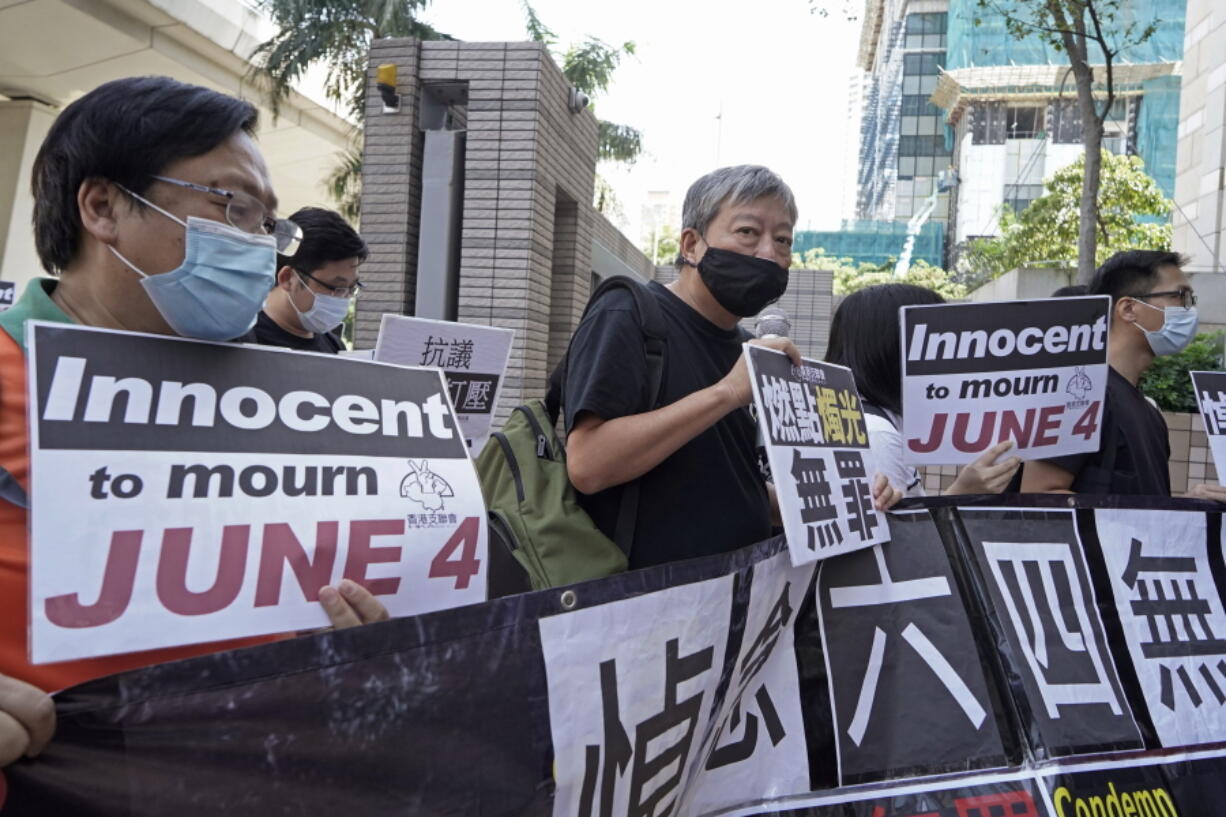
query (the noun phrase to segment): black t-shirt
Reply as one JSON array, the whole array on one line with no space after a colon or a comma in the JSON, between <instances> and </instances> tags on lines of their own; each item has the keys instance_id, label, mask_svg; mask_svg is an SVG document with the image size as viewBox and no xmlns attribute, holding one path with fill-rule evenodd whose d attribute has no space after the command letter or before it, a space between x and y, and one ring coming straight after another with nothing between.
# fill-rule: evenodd
<instances>
[{"instance_id":1,"label":"black t-shirt","mask_svg":"<svg viewBox=\"0 0 1226 817\"><path fill-rule=\"evenodd\" d=\"M282 328L265 312L261 311L251 332L239 340L265 345L284 347L299 350L336 354L344 348L343 344L336 335L331 332L314 334L312 338L305 338L288 332Z\"/></svg>"},{"instance_id":2,"label":"black t-shirt","mask_svg":"<svg viewBox=\"0 0 1226 817\"><path fill-rule=\"evenodd\" d=\"M638 510L629 566L636 568L729 551L763 540L771 534L769 500L756 457L756 427L748 409L740 407L691 440L641 478ZM631 293L617 289L599 300L577 330L570 349L564 400L566 430L570 431L579 412L590 412L606 420L649 411L649 386L643 339ZM650 294L657 299L668 327L659 406L665 406L717 382L733 368L749 335L741 329L724 330L712 324L659 283L648 284ZM613 539L623 486L618 486L578 498L603 533Z\"/></svg>"},{"instance_id":3,"label":"black t-shirt","mask_svg":"<svg viewBox=\"0 0 1226 817\"><path fill-rule=\"evenodd\" d=\"M1170 496L1171 492L1168 462L1170 454L1168 430L1160 412L1146 400L1140 391L1110 366L1102 422L1100 449L1096 452L1071 455L1045 460L1076 475L1071 490L1077 493L1098 494Z\"/></svg>"}]
</instances>

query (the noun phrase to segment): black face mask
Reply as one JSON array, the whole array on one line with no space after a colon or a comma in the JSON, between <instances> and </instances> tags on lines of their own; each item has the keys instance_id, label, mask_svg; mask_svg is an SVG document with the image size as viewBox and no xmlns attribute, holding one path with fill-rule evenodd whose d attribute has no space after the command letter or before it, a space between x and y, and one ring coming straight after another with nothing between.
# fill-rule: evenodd
<instances>
[{"instance_id":1,"label":"black face mask","mask_svg":"<svg viewBox=\"0 0 1226 817\"><path fill-rule=\"evenodd\" d=\"M750 317L758 314L762 309L778 300L786 290L789 277L787 269L770 260L713 247L709 247L696 267L702 281L720 306L738 317Z\"/></svg>"}]
</instances>

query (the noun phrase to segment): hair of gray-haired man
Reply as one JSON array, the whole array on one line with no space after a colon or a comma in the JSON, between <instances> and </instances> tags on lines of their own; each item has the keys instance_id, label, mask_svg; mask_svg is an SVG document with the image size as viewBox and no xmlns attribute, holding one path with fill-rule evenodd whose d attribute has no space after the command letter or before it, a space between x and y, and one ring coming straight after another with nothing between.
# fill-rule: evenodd
<instances>
[{"instance_id":1,"label":"hair of gray-haired man","mask_svg":"<svg viewBox=\"0 0 1226 817\"><path fill-rule=\"evenodd\" d=\"M778 174L763 166L755 165L738 165L717 169L701 177L689 187L683 204L682 229L692 228L705 237L706 229L725 204L741 204L751 202L767 196L775 197L785 204L794 223L798 215L795 199L791 190ZM678 268L683 266L684 260L679 253L675 263Z\"/></svg>"}]
</instances>

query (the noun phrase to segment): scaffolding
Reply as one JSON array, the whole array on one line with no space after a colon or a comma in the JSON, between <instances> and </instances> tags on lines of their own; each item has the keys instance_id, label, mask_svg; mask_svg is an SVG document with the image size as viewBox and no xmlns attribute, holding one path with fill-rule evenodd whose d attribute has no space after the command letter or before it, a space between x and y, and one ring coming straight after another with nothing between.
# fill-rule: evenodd
<instances>
[{"instance_id":1,"label":"scaffolding","mask_svg":"<svg viewBox=\"0 0 1226 817\"><path fill-rule=\"evenodd\" d=\"M867 264L884 269L891 269L903 253L907 241L908 224L897 221L844 220L839 231L798 231L794 237L793 251L801 254L812 249L821 249L833 259L850 258L855 265ZM924 223L915 238L912 256L913 260L922 260L933 266L941 266L944 252L945 225L940 222L929 221Z\"/></svg>"},{"instance_id":2,"label":"scaffolding","mask_svg":"<svg viewBox=\"0 0 1226 817\"><path fill-rule=\"evenodd\" d=\"M950 0L946 69L993 66L1032 65L1068 65L1067 55L1053 48L1044 36L1037 32L1022 38L1015 38L1007 28L1005 14L985 13L976 0ZM1144 42L1123 50L1114 60L1119 65L1130 64L1174 62L1182 59L1186 4L1186 0L1123 0L1117 17L1109 26L1113 32L1125 32L1136 23L1134 30L1142 30L1150 24L1157 24L1154 33ZM1031 20L1036 3L1025 0L991 0L994 5L1007 14L1016 13L1017 18ZM1090 63L1100 64L1104 61L1100 51L1091 50Z\"/></svg>"}]
</instances>

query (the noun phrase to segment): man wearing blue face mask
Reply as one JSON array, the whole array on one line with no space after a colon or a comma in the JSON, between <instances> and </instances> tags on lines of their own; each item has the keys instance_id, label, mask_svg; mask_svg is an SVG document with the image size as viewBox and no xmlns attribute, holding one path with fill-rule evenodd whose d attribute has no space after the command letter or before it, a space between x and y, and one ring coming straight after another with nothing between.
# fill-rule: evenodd
<instances>
[{"instance_id":1,"label":"man wearing blue face mask","mask_svg":"<svg viewBox=\"0 0 1226 817\"><path fill-rule=\"evenodd\" d=\"M337 333L362 285L358 279L359 265L368 257L367 245L358 233L335 211L306 206L288 218L301 229L303 237L294 253L278 255L276 286L269 295L252 333L256 343L331 354L341 351L344 347Z\"/></svg>"},{"instance_id":2,"label":"man wearing blue face mask","mask_svg":"<svg viewBox=\"0 0 1226 817\"><path fill-rule=\"evenodd\" d=\"M1181 267L1187 262L1183 256L1172 252L1134 250L1117 253L1097 270L1086 294L1111 296L1113 309L1108 344L1109 367L1099 451L1025 463L1021 491L1129 495L1170 495L1168 430L1160 412L1144 397L1137 384L1157 356L1175 354L1183 350L1196 336L1198 325L1195 293ZM1226 488L1199 484L1190 490L1188 496L1226 500Z\"/></svg>"},{"instance_id":3,"label":"man wearing blue face mask","mask_svg":"<svg viewBox=\"0 0 1226 817\"><path fill-rule=\"evenodd\" d=\"M53 731L54 709L44 692L132 668L272 640L258 638L39 665L29 664L27 645L28 558L25 490L29 483L28 430L26 421L25 322L40 320L211 340L229 340L250 330L275 279L277 251L292 253L301 234L297 225L275 218L276 202L265 163L253 139L257 110L245 101L163 77L140 77L107 82L66 107L50 128L32 170L35 242L42 266L52 277L33 280L13 308L0 315L0 765L38 751ZM320 600L335 627L348 626L388 617L385 607L364 588L347 581L321 591Z\"/></svg>"}]
</instances>

